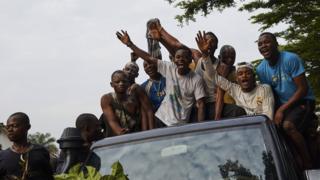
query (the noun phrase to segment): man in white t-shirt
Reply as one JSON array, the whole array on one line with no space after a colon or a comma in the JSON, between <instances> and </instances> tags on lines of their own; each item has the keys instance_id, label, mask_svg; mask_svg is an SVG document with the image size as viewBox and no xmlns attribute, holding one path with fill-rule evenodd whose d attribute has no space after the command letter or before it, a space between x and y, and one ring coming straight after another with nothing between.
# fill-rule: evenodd
<instances>
[{"instance_id":1,"label":"man in white t-shirt","mask_svg":"<svg viewBox=\"0 0 320 180\"><path fill-rule=\"evenodd\" d=\"M216 71L213 72L215 81L217 85L230 94L234 99L237 105L241 107L245 110L248 115L253 115L262 114L268 116L268 118L272 120L274 115L274 98L272 90L270 86L266 84L257 84L255 80L255 76L254 72L253 67L250 63L244 62L238 64L236 72L236 77L238 84L231 82L223 77L218 75ZM217 67L222 69L222 64L221 67Z\"/></svg>"},{"instance_id":2,"label":"man in white t-shirt","mask_svg":"<svg viewBox=\"0 0 320 180\"><path fill-rule=\"evenodd\" d=\"M175 55L174 62L168 62L162 61L152 57L151 55L144 51L139 48L132 43L128 34L123 30L122 33L118 32L116 34L119 40L133 50L133 52L147 62L153 64L157 64L158 72L166 78L166 95L159 108L155 115L167 126L171 126L174 125L187 123L189 120L192 108L197 102L197 109L198 107L197 116L197 120L200 121L204 120L204 99L205 95L204 84L202 78L198 75L191 71L188 67L192 60L192 53L190 49L186 47L182 47L182 48L176 51Z\"/></svg>"}]
</instances>

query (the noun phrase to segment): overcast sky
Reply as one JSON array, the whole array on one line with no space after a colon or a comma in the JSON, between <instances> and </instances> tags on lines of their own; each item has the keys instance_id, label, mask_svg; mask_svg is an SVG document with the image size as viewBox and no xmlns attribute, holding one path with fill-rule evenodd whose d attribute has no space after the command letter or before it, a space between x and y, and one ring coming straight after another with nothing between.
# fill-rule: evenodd
<instances>
[{"instance_id":1,"label":"overcast sky","mask_svg":"<svg viewBox=\"0 0 320 180\"><path fill-rule=\"evenodd\" d=\"M145 36L146 22L149 18L159 17L164 28L185 44L191 47L197 47L194 38L198 30L211 30L219 37L219 47L225 44L233 45L237 52L237 61L250 61L261 57L258 51L255 41L259 34L258 25L252 25L248 19L250 15L244 12L239 12L235 9L229 9L219 13L214 13L205 18L198 16L197 21L181 28L173 17L181 12L163 0L118 0L112 1L98 0L0 0L0 122L5 122L10 114L19 111L27 113L31 120L32 126L31 133L38 132L50 132L54 137L59 138L64 128L70 126L74 126L75 119L81 113L87 112L100 116L101 112L100 103L100 96L112 90L109 84L111 72L123 67L130 57L130 50L116 38L115 31L122 29L127 30L133 42L143 49L147 47ZM146 78L140 61L140 75L136 82L142 83ZM167 54L163 48L162 53Z\"/></svg>"}]
</instances>

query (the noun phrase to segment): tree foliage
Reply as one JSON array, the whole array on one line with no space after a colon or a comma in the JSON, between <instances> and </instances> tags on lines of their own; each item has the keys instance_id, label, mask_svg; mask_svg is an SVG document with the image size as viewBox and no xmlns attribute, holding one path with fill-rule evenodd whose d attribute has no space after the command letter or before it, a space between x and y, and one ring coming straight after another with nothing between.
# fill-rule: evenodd
<instances>
[{"instance_id":1,"label":"tree foliage","mask_svg":"<svg viewBox=\"0 0 320 180\"><path fill-rule=\"evenodd\" d=\"M232 0L198 0L188 1L167 0L170 4L175 3L175 7L177 7L184 10L184 14L180 15L177 15L175 18L181 23L185 22L187 23L190 21L195 21L195 17L194 16L199 13L200 13L204 16L206 16L216 9L220 11L221 11L226 8L235 6L236 3Z\"/></svg>"},{"instance_id":2,"label":"tree foliage","mask_svg":"<svg viewBox=\"0 0 320 180\"><path fill-rule=\"evenodd\" d=\"M246 168L236 160L237 161L228 160L227 161L225 164L221 165L218 166L220 171L220 173L223 179L227 179L246 180L259 180L259 178L258 176L251 173L250 170L251 169Z\"/></svg>"},{"instance_id":3,"label":"tree foliage","mask_svg":"<svg viewBox=\"0 0 320 180\"><path fill-rule=\"evenodd\" d=\"M43 146L48 150L51 155L56 155L58 151L58 149L54 143L55 143L56 140L53 136L52 138L50 133L43 133L37 132L34 134L29 134L28 137L28 141L34 144L38 144Z\"/></svg>"},{"instance_id":4,"label":"tree foliage","mask_svg":"<svg viewBox=\"0 0 320 180\"><path fill-rule=\"evenodd\" d=\"M119 161L117 161L112 164L111 169L112 167L112 171L110 175L102 175L93 167L89 166L85 166L85 171L80 163L74 166L66 173L55 175L55 180L129 180L128 175L125 174L123 167Z\"/></svg>"},{"instance_id":5,"label":"tree foliage","mask_svg":"<svg viewBox=\"0 0 320 180\"><path fill-rule=\"evenodd\" d=\"M279 24L284 24L287 26L283 30L275 33L279 37L285 39L287 43L282 47L283 49L297 53L305 62L306 71L310 82L317 98L318 104L320 101L320 84L318 81L319 75L316 73L320 72L320 4L320 0L256 0L248 1L242 0L238 1L232 0L166 0L185 12L181 15L177 15L176 18L180 23L187 23L190 21L195 21L195 15L199 14L206 16L215 10L220 11L226 8L238 6L240 11L247 11L256 14L250 17L252 23L261 24L260 31L264 31Z\"/></svg>"}]
</instances>

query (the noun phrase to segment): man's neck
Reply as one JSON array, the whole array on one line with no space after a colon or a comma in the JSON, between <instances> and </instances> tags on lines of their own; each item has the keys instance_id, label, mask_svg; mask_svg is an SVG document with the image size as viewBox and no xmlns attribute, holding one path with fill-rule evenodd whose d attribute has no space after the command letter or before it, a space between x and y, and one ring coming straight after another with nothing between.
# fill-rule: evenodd
<instances>
[{"instance_id":1,"label":"man's neck","mask_svg":"<svg viewBox=\"0 0 320 180\"><path fill-rule=\"evenodd\" d=\"M127 98L127 93L116 93L116 98L117 96L118 101L125 101Z\"/></svg>"},{"instance_id":2,"label":"man's neck","mask_svg":"<svg viewBox=\"0 0 320 180\"><path fill-rule=\"evenodd\" d=\"M159 74L157 74L153 76L149 76L150 79L154 81L159 81L161 79L161 75Z\"/></svg>"},{"instance_id":3,"label":"man's neck","mask_svg":"<svg viewBox=\"0 0 320 180\"><path fill-rule=\"evenodd\" d=\"M130 85L135 84L135 79L129 79L129 83Z\"/></svg>"},{"instance_id":4,"label":"man's neck","mask_svg":"<svg viewBox=\"0 0 320 180\"><path fill-rule=\"evenodd\" d=\"M215 62L217 58L214 56L214 53L216 52L210 52L209 56L212 62Z\"/></svg>"},{"instance_id":5,"label":"man's neck","mask_svg":"<svg viewBox=\"0 0 320 180\"><path fill-rule=\"evenodd\" d=\"M187 75L190 71L190 69L188 68L184 69L179 70L179 68L177 71L179 75L183 76Z\"/></svg>"},{"instance_id":6,"label":"man's neck","mask_svg":"<svg viewBox=\"0 0 320 180\"><path fill-rule=\"evenodd\" d=\"M30 144L27 140L27 138L21 140L14 142L13 141L12 149L17 152L20 153L22 153L26 151L30 145Z\"/></svg>"},{"instance_id":7,"label":"man's neck","mask_svg":"<svg viewBox=\"0 0 320 180\"><path fill-rule=\"evenodd\" d=\"M278 51L276 52L268 59L267 59L270 66L275 66L276 65L278 61L280 56L280 52Z\"/></svg>"},{"instance_id":8,"label":"man's neck","mask_svg":"<svg viewBox=\"0 0 320 180\"><path fill-rule=\"evenodd\" d=\"M256 82L253 86L252 84L252 87L248 89L242 89L243 92L248 93L249 93L254 90L257 86Z\"/></svg>"}]
</instances>

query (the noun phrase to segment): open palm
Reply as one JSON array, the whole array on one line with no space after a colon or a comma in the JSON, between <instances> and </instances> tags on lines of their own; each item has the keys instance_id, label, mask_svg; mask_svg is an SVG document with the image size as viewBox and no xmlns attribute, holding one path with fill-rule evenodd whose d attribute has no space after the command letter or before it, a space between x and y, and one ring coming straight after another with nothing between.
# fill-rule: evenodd
<instances>
[{"instance_id":1,"label":"open palm","mask_svg":"<svg viewBox=\"0 0 320 180\"><path fill-rule=\"evenodd\" d=\"M205 32L204 30L202 34L200 30L197 34L197 37L195 39L197 43L199 49L202 53L207 54L208 54L208 53L212 39L206 39L205 36Z\"/></svg>"}]
</instances>

